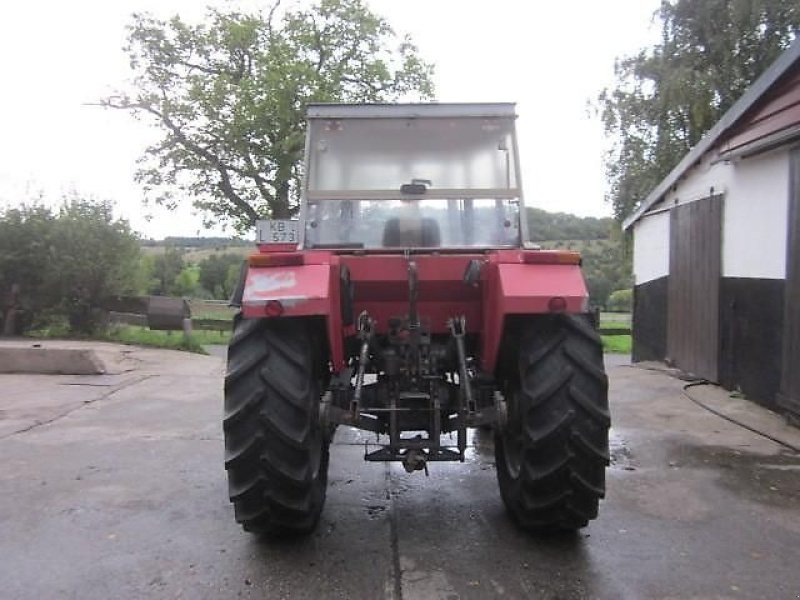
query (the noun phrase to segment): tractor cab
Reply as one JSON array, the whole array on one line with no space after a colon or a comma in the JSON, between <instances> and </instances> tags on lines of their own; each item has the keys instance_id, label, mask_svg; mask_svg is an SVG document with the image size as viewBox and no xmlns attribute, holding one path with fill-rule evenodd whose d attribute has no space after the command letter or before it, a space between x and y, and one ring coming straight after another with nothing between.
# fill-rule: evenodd
<instances>
[{"instance_id":1,"label":"tractor cab","mask_svg":"<svg viewBox=\"0 0 800 600\"><path fill-rule=\"evenodd\" d=\"M520 213L521 190L514 124L514 104L432 105L314 105L309 108L304 193L303 248L315 248L390 251L409 248L445 250L519 247L521 242Z\"/></svg>"}]
</instances>

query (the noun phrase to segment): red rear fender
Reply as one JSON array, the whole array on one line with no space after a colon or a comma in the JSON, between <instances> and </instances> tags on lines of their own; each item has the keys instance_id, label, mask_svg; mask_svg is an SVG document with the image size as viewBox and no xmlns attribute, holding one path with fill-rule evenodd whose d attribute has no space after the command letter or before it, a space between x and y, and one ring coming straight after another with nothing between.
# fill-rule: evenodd
<instances>
[{"instance_id":1,"label":"red rear fender","mask_svg":"<svg viewBox=\"0 0 800 600\"><path fill-rule=\"evenodd\" d=\"M249 266L242 297L242 313L245 318L274 318L320 316L325 317L327 335L329 342L331 360L336 371L344 367L343 333L340 302L340 282L338 257L330 256L317 261L321 264L303 264L296 266Z\"/></svg>"},{"instance_id":2,"label":"red rear fender","mask_svg":"<svg viewBox=\"0 0 800 600\"><path fill-rule=\"evenodd\" d=\"M267 316L287 316L328 315L331 309L330 303L332 282L331 265L304 265L291 267L249 267L242 299L244 317L253 318Z\"/></svg>"},{"instance_id":3,"label":"red rear fender","mask_svg":"<svg viewBox=\"0 0 800 600\"><path fill-rule=\"evenodd\" d=\"M491 260L484 269L483 288L483 336L481 346L481 365L483 370L490 373L494 371L504 329L505 317L511 315L525 315L548 314L553 312L582 313L588 311L588 295L580 265L508 263Z\"/></svg>"}]
</instances>

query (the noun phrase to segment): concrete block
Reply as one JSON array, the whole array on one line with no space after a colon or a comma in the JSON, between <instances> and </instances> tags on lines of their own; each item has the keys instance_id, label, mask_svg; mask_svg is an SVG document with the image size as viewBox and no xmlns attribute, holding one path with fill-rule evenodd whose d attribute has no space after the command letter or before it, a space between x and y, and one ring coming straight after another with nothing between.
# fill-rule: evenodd
<instances>
[{"instance_id":1,"label":"concrete block","mask_svg":"<svg viewBox=\"0 0 800 600\"><path fill-rule=\"evenodd\" d=\"M55 347L45 347L38 345L32 346L12 346L6 345L0 346L0 373L64 374L73 375L94 375L106 373L106 368L102 361L92 349L86 349Z\"/></svg>"}]
</instances>

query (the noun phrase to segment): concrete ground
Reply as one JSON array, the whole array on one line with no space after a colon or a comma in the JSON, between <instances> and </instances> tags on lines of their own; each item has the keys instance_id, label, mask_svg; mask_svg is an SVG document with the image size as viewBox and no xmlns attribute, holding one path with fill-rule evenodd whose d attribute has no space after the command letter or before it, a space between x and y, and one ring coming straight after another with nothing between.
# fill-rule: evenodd
<instances>
[{"instance_id":1,"label":"concrete ground","mask_svg":"<svg viewBox=\"0 0 800 600\"><path fill-rule=\"evenodd\" d=\"M298 541L262 541L238 529L226 495L221 426L223 360L219 357L95 344L110 371L100 376L0 375L0 598L393 598L397 599L460 598L799 598L800 590L800 456L779 444L711 413L681 393L685 383L660 371L631 367L620 357L608 358L614 430L607 498L596 521L576 535L538 537L518 531L505 515L496 486L491 439L476 433L465 464L433 464L430 477L406 474L400 466L363 463L364 434L340 429L333 444L327 504L317 533ZM800 430L790 429L770 413L713 387L689 389L695 400L789 444L800 446Z\"/></svg>"}]
</instances>

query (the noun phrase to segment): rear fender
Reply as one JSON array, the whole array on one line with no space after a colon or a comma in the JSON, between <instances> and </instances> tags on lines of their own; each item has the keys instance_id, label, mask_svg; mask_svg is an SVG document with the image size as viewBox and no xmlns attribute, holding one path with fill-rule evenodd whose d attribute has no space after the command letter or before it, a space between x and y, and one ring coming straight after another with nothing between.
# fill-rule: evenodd
<instances>
[{"instance_id":1,"label":"rear fender","mask_svg":"<svg viewBox=\"0 0 800 600\"><path fill-rule=\"evenodd\" d=\"M305 264L294 266L271 266L262 267L250 265L245 278L241 300L242 315L246 318L266 318L315 316L324 317L331 359L336 372L344 367L344 351L340 293L340 280L338 258L330 255L330 259L318 264Z\"/></svg>"},{"instance_id":2,"label":"rear fender","mask_svg":"<svg viewBox=\"0 0 800 600\"><path fill-rule=\"evenodd\" d=\"M579 265L552 264L503 263L490 260L484 267L483 290L483 337L481 341L481 368L485 372L494 374L507 316L516 315L550 314L554 312L573 313L585 313L588 309L588 294L582 273ZM553 312L551 302L553 298L564 299L558 302L563 307Z\"/></svg>"}]
</instances>

